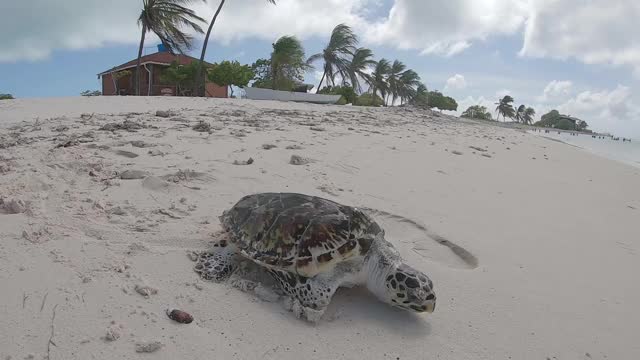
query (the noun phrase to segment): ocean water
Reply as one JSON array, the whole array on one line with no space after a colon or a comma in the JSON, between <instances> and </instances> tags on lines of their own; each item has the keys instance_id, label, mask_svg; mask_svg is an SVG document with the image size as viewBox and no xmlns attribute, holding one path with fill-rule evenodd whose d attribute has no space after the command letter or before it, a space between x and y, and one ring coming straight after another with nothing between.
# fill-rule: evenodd
<instances>
[{"instance_id":1,"label":"ocean water","mask_svg":"<svg viewBox=\"0 0 640 360\"><path fill-rule=\"evenodd\" d=\"M573 136L569 133L563 132L559 134L552 131L550 133L538 132L529 132L533 134L546 137L564 142L581 148L594 154L631 165L640 169L640 140L634 139L630 142L623 142L621 137L619 141L612 140L611 138L597 139L592 138L591 135L581 135Z\"/></svg>"}]
</instances>

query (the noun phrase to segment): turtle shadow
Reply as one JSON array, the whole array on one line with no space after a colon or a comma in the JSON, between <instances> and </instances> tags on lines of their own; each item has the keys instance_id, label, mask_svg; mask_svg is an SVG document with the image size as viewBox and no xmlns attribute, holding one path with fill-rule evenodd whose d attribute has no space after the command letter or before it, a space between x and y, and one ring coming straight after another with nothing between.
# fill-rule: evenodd
<instances>
[{"instance_id":1,"label":"turtle shadow","mask_svg":"<svg viewBox=\"0 0 640 360\"><path fill-rule=\"evenodd\" d=\"M399 335L411 338L422 338L431 334L431 325L427 316L395 308L378 300L365 287L355 287L353 288L342 288L337 291L332 300L321 322L327 322L335 324L345 325L354 322L360 324L368 324L377 328L385 329Z\"/></svg>"}]
</instances>

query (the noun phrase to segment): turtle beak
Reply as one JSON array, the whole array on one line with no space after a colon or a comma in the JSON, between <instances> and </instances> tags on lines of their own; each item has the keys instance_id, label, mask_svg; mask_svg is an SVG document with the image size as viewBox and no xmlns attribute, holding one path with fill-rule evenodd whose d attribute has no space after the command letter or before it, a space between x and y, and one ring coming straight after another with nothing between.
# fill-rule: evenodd
<instances>
[{"instance_id":1,"label":"turtle beak","mask_svg":"<svg viewBox=\"0 0 640 360\"><path fill-rule=\"evenodd\" d=\"M435 309L435 301L429 303L424 306L427 313L433 313Z\"/></svg>"}]
</instances>

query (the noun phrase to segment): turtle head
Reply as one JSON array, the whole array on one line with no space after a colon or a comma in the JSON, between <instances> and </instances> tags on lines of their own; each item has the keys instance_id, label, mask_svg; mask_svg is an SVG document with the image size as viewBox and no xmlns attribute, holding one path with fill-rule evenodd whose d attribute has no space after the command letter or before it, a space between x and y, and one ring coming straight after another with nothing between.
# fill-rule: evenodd
<instances>
[{"instance_id":1,"label":"turtle head","mask_svg":"<svg viewBox=\"0 0 640 360\"><path fill-rule=\"evenodd\" d=\"M365 270L367 274L367 288L382 301L396 307L415 312L427 312L431 313L435 310L436 300L432 282L427 275L405 264L397 250L380 234L373 243L365 261Z\"/></svg>"},{"instance_id":2,"label":"turtle head","mask_svg":"<svg viewBox=\"0 0 640 360\"><path fill-rule=\"evenodd\" d=\"M389 271L384 281L385 299L392 305L406 310L418 312L427 312L431 313L435 310L436 298L433 288L433 284L427 275L405 264L401 264Z\"/></svg>"}]
</instances>

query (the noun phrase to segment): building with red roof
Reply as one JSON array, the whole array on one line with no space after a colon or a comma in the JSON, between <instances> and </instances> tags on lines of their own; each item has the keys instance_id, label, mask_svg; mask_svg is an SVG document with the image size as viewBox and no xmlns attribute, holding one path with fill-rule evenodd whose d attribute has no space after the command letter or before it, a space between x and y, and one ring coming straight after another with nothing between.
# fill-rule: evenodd
<instances>
[{"instance_id":1,"label":"building with red roof","mask_svg":"<svg viewBox=\"0 0 640 360\"><path fill-rule=\"evenodd\" d=\"M162 83L161 78L162 71L170 66L174 61L181 65L187 65L199 60L188 55L176 54L166 51L159 45L158 52L141 57L140 94L146 96L164 96L191 95L191 89L186 90L182 90L183 94L178 94L178 89L175 85ZM98 74L98 78L102 80L102 95L135 95L135 75L137 59L134 59L125 63L112 68ZM228 98L228 88L206 80L206 97ZM211 64L205 62L206 66Z\"/></svg>"}]
</instances>

